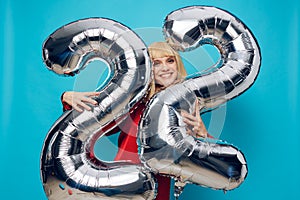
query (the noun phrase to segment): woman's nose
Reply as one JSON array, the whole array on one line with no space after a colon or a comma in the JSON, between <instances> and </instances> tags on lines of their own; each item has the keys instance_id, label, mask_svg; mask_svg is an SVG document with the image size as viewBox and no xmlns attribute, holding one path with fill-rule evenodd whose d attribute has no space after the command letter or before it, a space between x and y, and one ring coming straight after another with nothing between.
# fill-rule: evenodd
<instances>
[{"instance_id":1,"label":"woman's nose","mask_svg":"<svg viewBox=\"0 0 300 200\"><path fill-rule=\"evenodd\" d=\"M169 68L166 64L162 64L162 66L161 70L165 71L169 70Z\"/></svg>"},{"instance_id":2,"label":"woman's nose","mask_svg":"<svg viewBox=\"0 0 300 200\"><path fill-rule=\"evenodd\" d=\"M168 69L169 68L167 62L162 62L162 69Z\"/></svg>"}]
</instances>

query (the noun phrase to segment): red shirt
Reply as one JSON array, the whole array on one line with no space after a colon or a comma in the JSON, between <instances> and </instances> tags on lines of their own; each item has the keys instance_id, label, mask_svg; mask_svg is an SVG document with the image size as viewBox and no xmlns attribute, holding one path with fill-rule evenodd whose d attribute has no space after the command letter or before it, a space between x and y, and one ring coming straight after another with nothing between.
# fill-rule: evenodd
<instances>
[{"instance_id":1,"label":"red shirt","mask_svg":"<svg viewBox=\"0 0 300 200\"><path fill-rule=\"evenodd\" d=\"M142 115L145 108L145 103L142 102L137 104L137 106L127 119L120 125L120 129L121 129L120 135L118 139L118 148L119 146L118 152L115 158L115 160L129 160L134 163L138 164L140 161L138 153L138 148L136 140L137 140L138 125ZM170 178L158 174L155 176L158 184L156 200L168 200L170 197Z\"/></svg>"}]
</instances>

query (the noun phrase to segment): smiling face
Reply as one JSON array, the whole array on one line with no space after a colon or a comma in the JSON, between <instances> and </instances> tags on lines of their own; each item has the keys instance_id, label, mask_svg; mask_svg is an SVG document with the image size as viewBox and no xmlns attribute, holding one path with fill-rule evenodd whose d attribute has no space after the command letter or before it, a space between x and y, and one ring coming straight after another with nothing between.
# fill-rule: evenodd
<instances>
[{"instance_id":1,"label":"smiling face","mask_svg":"<svg viewBox=\"0 0 300 200\"><path fill-rule=\"evenodd\" d=\"M152 68L154 77L150 85L150 91L148 95L149 100L155 93L169 86L185 78L187 74L180 56L177 51L176 51L166 42L154 42L148 47L149 53L152 63Z\"/></svg>"},{"instance_id":2,"label":"smiling face","mask_svg":"<svg viewBox=\"0 0 300 200\"><path fill-rule=\"evenodd\" d=\"M167 87L171 85L177 80L178 76L177 64L174 56L164 56L166 57L157 58L153 59L153 71L154 75L155 83L160 85L164 87Z\"/></svg>"}]
</instances>

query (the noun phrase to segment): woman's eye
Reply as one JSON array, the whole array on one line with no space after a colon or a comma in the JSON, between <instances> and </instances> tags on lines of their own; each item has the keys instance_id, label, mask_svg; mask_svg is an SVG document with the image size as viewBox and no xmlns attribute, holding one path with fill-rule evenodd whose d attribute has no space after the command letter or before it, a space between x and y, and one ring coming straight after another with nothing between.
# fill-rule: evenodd
<instances>
[{"instance_id":1,"label":"woman's eye","mask_svg":"<svg viewBox=\"0 0 300 200\"><path fill-rule=\"evenodd\" d=\"M170 63L174 63L176 61L172 58L170 59L168 59L167 62Z\"/></svg>"},{"instance_id":2,"label":"woman's eye","mask_svg":"<svg viewBox=\"0 0 300 200\"><path fill-rule=\"evenodd\" d=\"M159 66L160 64L160 62L154 61L153 64L153 66Z\"/></svg>"}]
</instances>

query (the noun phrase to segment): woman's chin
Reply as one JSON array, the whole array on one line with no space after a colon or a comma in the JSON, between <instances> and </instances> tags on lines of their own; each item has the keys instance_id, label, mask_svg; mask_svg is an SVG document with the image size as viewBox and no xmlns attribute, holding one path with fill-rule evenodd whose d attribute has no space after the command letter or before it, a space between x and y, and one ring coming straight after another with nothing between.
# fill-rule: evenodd
<instances>
[{"instance_id":1,"label":"woman's chin","mask_svg":"<svg viewBox=\"0 0 300 200\"><path fill-rule=\"evenodd\" d=\"M172 85L173 85L174 81L173 82L169 82L162 84L161 85L166 88Z\"/></svg>"},{"instance_id":2,"label":"woman's chin","mask_svg":"<svg viewBox=\"0 0 300 200\"><path fill-rule=\"evenodd\" d=\"M171 80L170 79L166 80L157 82L158 84L166 88L167 87L171 86L172 85L176 82L176 78L175 80Z\"/></svg>"}]
</instances>

